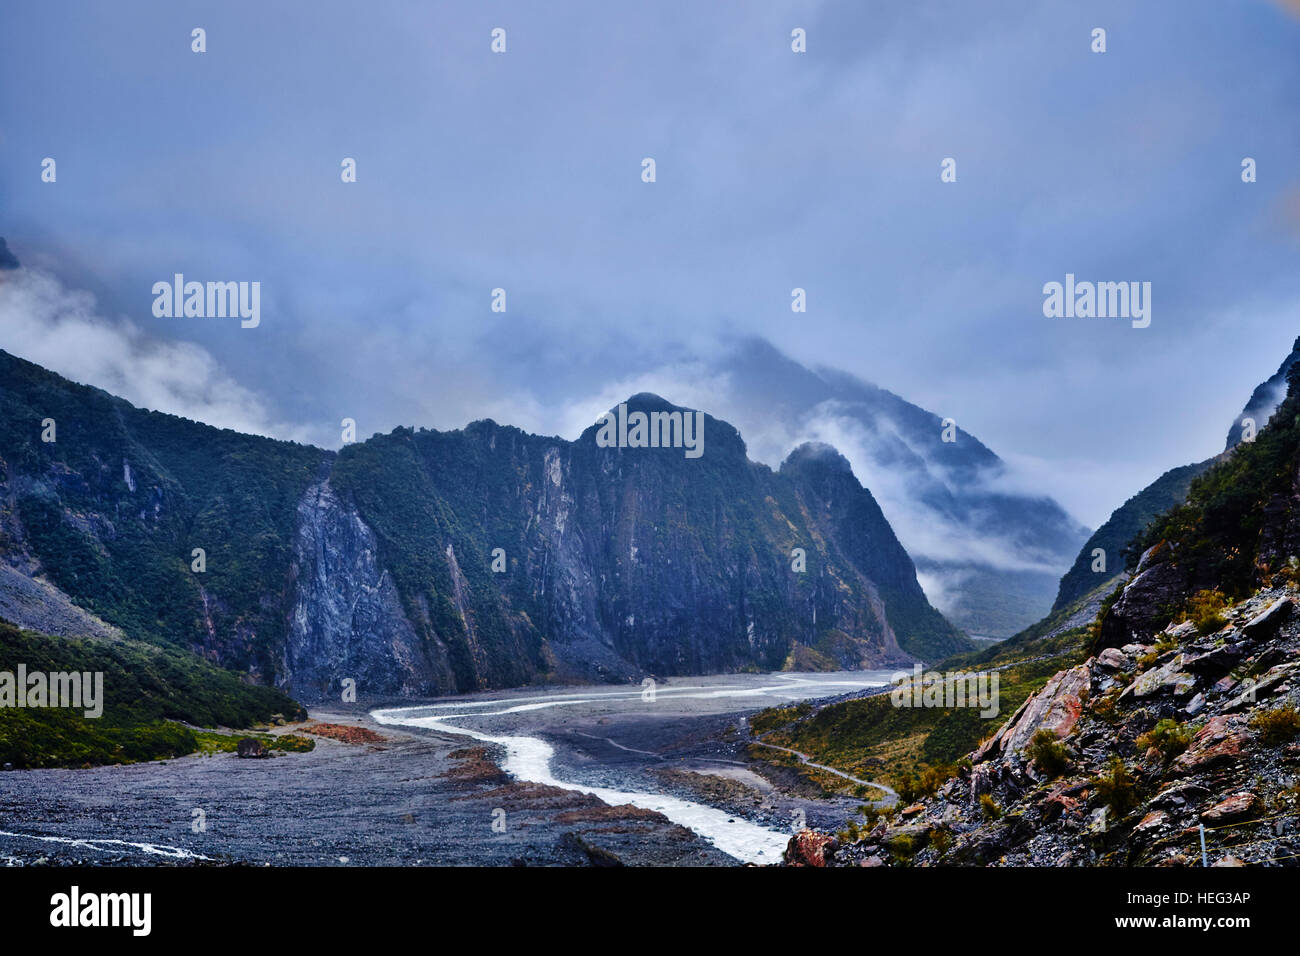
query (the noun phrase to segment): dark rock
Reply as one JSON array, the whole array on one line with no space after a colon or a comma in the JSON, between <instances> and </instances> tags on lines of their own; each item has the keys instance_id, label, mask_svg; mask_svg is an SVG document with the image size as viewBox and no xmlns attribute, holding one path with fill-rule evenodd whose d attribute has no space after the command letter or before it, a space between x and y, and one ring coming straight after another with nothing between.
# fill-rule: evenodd
<instances>
[{"instance_id":1,"label":"dark rock","mask_svg":"<svg viewBox=\"0 0 1300 956\"><path fill-rule=\"evenodd\" d=\"M236 752L238 757L245 758L264 758L269 756L269 753L261 742L255 738L250 737L246 737L239 740L236 746Z\"/></svg>"},{"instance_id":2,"label":"dark rock","mask_svg":"<svg viewBox=\"0 0 1300 956\"><path fill-rule=\"evenodd\" d=\"M798 866L825 867L830 862L839 846L837 839L832 836L809 829L802 829L790 839L785 852L785 860L789 865Z\"/></svg>"},{"instance_id":3,"label":"dark rock","mask_svg":"<svg viewBox=\"0 0 1300 956\"><path fill-rule=\"evenodd\" d=\"M1187 594L1189 586L1182 571L1170 561L1171 549L1167 543L1159 542L1144 553L1132 579L1102 621L1097 644L1098 649L1145 642L1168 622L1167 608L1181 605Z\"/></svg>"},{"instance_id":4,"label":"dark rock","mask_svg":"<svg viewBox=\"0 0 1300 956\"><path fill-rule=\"evenodd\" d=\"M618 856L611 852L595 845L584 839L576 833L570 831L563 834L559 842L562 848L583 858L592 866L602 868L620 868L626 866Z\"/></svg>"},{"instance_id":5,"label":"dark rock","mask_svg":"<svg viewBox=\"0 0 1300 956\"><path fill-rule=\"evenodd\" d=\"M1210 680L1214 680L1234 667L1245 656L1243 651L1239 645L1224 644L1226 645L1200 654L1184 657L1183 668L1189 672Z\"/></svg>"},{"instance_id":6,"label":"dark rock","mask_svg":"<svg viewBox=\"0 0 1300 956\"><path fill-rule=\"evenodd\" d=\"M1249 640L1256 641L1266 639L1272 636L1291 614L1294 605L1290 597L1284 597L1274 603L1243 626L1242 631Z\"/></svg>"},{"instance_id":7,"label":"dark rock","mask_svg":"<svg viewBox=\"0 0 1300 956\"><path fill-rule=\"evenodd\" d=\"M1257 795L1252 792L1241 792L1233 795L1211 807L1200 815L1201 822L1208 824L1225 823L1252 815L1258 812L1262 805Z\"/></svg>"}]
</instances>

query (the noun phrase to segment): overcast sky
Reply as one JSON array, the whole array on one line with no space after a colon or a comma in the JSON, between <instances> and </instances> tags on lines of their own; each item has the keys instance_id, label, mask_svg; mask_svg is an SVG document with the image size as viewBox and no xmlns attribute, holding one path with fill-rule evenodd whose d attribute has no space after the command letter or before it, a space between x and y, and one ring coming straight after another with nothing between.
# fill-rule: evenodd
<instances>
[{"instance_id":1,"label":"overcast sky","mask_svg":"<svg viewBox=\"0 0 1300 956\"><path fill-rule=\"evenodd\" d=\"M804 363L845 369L959 423L1091 526L1162 470L1219 452L1231 419L1300 335L1300 16L1282 0L1141 2L763 3L332 3L118 4L8 1L0 33L0 236L34 270L0 314L0 346L145 404L224 424L337 446L340 418L355 417L362 436L403 424L450 428L482 416L573 438L625 384L696 402L713 387L691 376L730 336L759 334ZM260 281L263 321L253 330L231 320L153 317L151 285L179 271L191 279ZM1152 325L1139 330L1124 320L1044 318L1042 286L1070 272L1082 279L1152 282ZM808 313L790 312L794 286L807 289ZM507 313L489 311L492 288L507 289ZM340 182L342 158L356 158L358 182ZM939 181L944 157L957 160L957 182ZM207 53L191 52L192 28L206 29ZM656 159L657 183L641 182L642 158ZM1257 161L1258 182L1241 182L1242 158ZM506 29L507 53L490 51L494 27ZM1091 52L1093 27L1106 28L1106 53ZM43 158L56 158L57 182L41 182ZM792 53L790 33L806 29L807 53Z\"/></svg>"}]
</instances>

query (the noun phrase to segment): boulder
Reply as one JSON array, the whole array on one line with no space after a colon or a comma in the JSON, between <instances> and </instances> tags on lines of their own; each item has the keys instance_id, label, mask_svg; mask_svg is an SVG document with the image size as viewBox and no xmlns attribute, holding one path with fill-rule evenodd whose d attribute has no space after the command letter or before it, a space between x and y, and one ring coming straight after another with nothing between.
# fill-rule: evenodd
<instances>
[{"instance_id":1,"label":"boulder","mask_svg":"<svg viewBox=\"0 0 1300 956\"><path fill-rule=\"evenodd\" d=\"M1068 735L1082 714L1083 704L1091 688L1091 673L1088 662L1055 674L1045 686L1027 700L997 734L982 746L976 753L974 760L977 764L996 753L1005 754L1017 752L1027 746L1039 730L1047 729L1060 738Z\"/></svg>"},{"instance_id":2,"label":"boulder","mask_svg":"<svg viewBox=\"0 0 1300 956\"><path fill-rule=\"evenodd\" d=\"M241 739L237 742L236 749L237 756L241 758L261 758L268 757L269 753L261 742L255 738L250 737L246 737Z\"/></svg>"},{"instance_id":3,"label":"boulder","mask_svg":"<svg viewBox=\"0 0 1300 956\"><path fill-rule=\"evenodd\" d=\"M1105 649L1097 655L1095 662L1100 667L1112 671L1124 669L1129 663L1129 658L1118 648L1111 647Z\"/></svg>"},{"instance_id":4,"label":"boulder","mask_svg":"<svg viewBox=\"0 0 1300 956\"><path fill-rule=\"evenodd\" d=\"M1188 592L1188 585L1184 572L1171 561L1172 551L1167 542L1162 541L1153 546L1143 554L1133 577L1102 620L1098 640L1098 648L1119 647L1132 643L1143 643L1168 623L1168 612L1161 609L1181 606Z\"/></svg>"},{"instance_id":5,"label":"boulder","mask_svg":"<svg viewBox=\"0 0 1300 956\"><path fill-rule=\"evenodd\" d=\"M1184 621L1176 625L1171 625L1167 627L1163 633L1172 640L1181 642L1190 638L1196 635L1197 631L1196 625L1190 621Z\"/></svg>"},{"instance_id":6,"label":"boulder","mask_svg":"<svg viewBox=\"0 0 1300 956\"><path fill-rule=\"evenodd\" d=\"M1265 610L1253 618L1242 627L1242 631L1249 640L1255 641L1267 639L1275 633L1290 615L1293 608L1293 600L1288 597L1283 597L1271 605Z\"/></svg>"},{"instance_id":7,"label":"boulder","mask_svg":"<svg viewBox=\"0 0 1300 956\"><path fill-rule=\"evenodd\" d=\"M1208 824L1224 823L1243 818L1258 812L1262 805L1260 800L1256 794L1247 791L1235 794L1218 803L1200 815L1201 822Z\"/></svg>"},{"instance_id":8,"label":"boulder","mask_svg":"<svg viewBox=\"0 0 1300 956\"><path fill-rule=\"evenodd\" d=\"M826 867L840 844L835 837L805 828L796 833L790 840L785 851L786 863L795 866Z\"/></svg>"},{"instance_id":9,"label":"boulder","mask_svg":"<svg viewBox=\"0 0 1300 956\"><path fill-rule=\"evenodd\" d=\"M1212 718L1194 736L1188 750L1176 758L1171 766L1171 772L1177 775L1185 775L1235 760L1240 756L1248 743L1248 739L1243 731L1241 718L1220 715Z\"/></svg>"},{"instance_id":10,"label":"boulder","mask_svg":"<svg viewBox=\"0 0 1300 956\"><path fill-rule=\"evenodd\" d=\"M1244 652L1239 645L1225 644L1223 646L1212 649L1204 653L1185 656L1182 668L1203 678L1215 680L1232 669L1244 656Z\"/></svg>"},{"instance_id":11,"label":"boulder","mask_svg":"<svg viewBox=\"0 0 1300 956\"><path fill-rule=\"evenodd\" d=\"M1138 676L1120 695L1121 700L1132 698L1142 699L1171 690L1175 696L1185 696L1195 691L1195 678L1183 669L1183 654L1177 653L1169 661Z\"/></svg>"}]
</instances>

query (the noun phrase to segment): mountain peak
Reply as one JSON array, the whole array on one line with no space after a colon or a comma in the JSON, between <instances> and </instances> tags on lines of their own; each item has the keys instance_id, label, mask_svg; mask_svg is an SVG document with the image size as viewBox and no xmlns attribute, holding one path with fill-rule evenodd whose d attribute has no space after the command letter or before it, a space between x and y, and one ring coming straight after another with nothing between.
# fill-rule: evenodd
<instances>
[{"instance_id":1,"label":"mountain peak","mask_svg":"<svg viewBox=\"0 0 1300 956\"><path fill-rule=\"evenodd\" d=\"M823 467L852 474L852 468L847 458L832 445L818 441L809 441L801 444L791 451L781 466L784 471L787 466L794 468L810 465Z\"/></svg>"},{"instance_id":2,"label":"mountain peak","mask_svg":"<svg viewBox=\"0 0 1300 956\"><path fill-rule=\"evenodd\" d=\"M630 411L693 411L695 410L675 405L656 393L648 392L639 392L626 399L622 404L626 405Z\"/></svg>"}]
</instances>

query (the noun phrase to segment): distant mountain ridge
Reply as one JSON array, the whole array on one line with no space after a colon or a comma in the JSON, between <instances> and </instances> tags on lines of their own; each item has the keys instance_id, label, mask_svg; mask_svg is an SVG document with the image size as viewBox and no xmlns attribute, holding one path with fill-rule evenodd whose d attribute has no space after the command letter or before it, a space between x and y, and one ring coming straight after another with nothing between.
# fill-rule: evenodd
<instances>
[{"instance_id":1,"label":"distant mountain ridge","mask_svg":"<svg viewBox=\"0 0 1300 956\"><path fill-rule=\"evenodd\" d=\"M558 680L629 680L645 675L755 669L888 666L944 656L971 645L926 599L909 558L873 498L836 451L812 444L796 449L777 472L751 461L735 428L706 414L704 456L690 461L677 449L598 448L594 426L572 443L481 420L453 433L401 428L335 452L238 433L143 409L0 351L0 555L13 573L55 585L79 606L133 638L182 648L308 699L333 693L350 677L362 693L428 695ZM654 395L636 395L629 409L683 411ZM15 614L42 593L26 585L5 607ZM59 606L43 614L49 621L75 619ZM40 440L46 419L56 424L57 441ZM794 549L802 549L807 570L794 570Z\"/></svg>"},{"instance_id":2,"label":"distant mountain ridge","mask_svg":"<svg viewBox=\"0 0 1300 956\"><path fill-rule=\"evenodd\" d=\"M1118 581L1125 572L1125 552L1153 519L1186 500L1192 482L1228 454L1245 439L1248 419L1256 433L1268 423L1287 395L1287 375L1300 358L1300 336L1276 372L1256 388L1229 430L1224 452L1210 459L1169 470L1128 500L1085 542L1069 571L1062 578L1052 610L1058 612L1108 580ZM1105 553L1103 571L1093 571L1094 550L1099 548Z\"/></svg>"},{"instance_id":3,"label":"distant mountain ridge","mask_svg":"<svg viewBox=\"0 0 1300 956\"><path fill-rule=\"evenodd\" d=\"M837 370L806 368L761 339L746 339L716 363L717 374L727 380L736 406L727 410L750 434L765 438L759 458L771 461L798 442L818 438L831 441L849 458L859 479L871 488L891 524L915 562L928 595L954 623L973 634L1007 638L1048 614L1060 581L1090 533L1049 496L1027 494L1010 486L1008 466L991 450L961 427L960 409L938 416L884 389ZM944 441L944 420L955 418L954 441Z\"/></svg>"}]
</instances>

